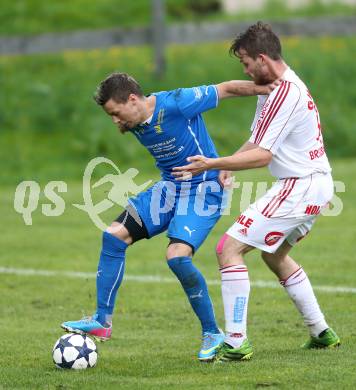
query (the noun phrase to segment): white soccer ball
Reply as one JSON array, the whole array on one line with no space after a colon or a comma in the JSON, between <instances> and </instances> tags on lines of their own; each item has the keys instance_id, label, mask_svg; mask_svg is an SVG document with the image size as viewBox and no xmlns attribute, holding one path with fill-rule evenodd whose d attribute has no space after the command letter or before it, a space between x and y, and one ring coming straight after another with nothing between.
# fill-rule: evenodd
<instances>
[{"instance_id":1,"label":"white soccer ball","mask_svg":"<svg viewBox=\"0 0 356 390\"><path fill-rule=\"evenodd\" d=\"M57 368L76 369L84 369L93 367L97 364L98 353L97 348L93 340L89 336L77 334L68 333L58 339L55 344L52 351L53 360Z\"/></svg>"}]
</instances>

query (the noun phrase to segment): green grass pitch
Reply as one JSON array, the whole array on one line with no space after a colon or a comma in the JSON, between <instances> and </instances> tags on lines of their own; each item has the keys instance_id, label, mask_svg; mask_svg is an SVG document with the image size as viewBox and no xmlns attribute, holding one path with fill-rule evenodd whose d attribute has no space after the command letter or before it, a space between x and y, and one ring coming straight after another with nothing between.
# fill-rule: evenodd
<instances>
[{"instance_id":1,"label":"green grass pitch","mask_svg":"<svg viewBox=\"0 0 356 390\"><path fill-rule=\"evenodd\" d=\"M170 278L171 282L125 281L120 289L114 319L114 329L112 341L99 345L98 367L81 372L57 370L51 360L51 348L62 332L58 325L64 320L75 319L94 311L95 291L95 279L58 276L0 274L0 323L1 329L0 388L47 389L119 389L253 389L267 387L275 389L354 389L356 379L355 320L356 293L315 291L329 324L341 335L342 345L338 350L316 351L303 351L299 347L308 335L296 311L282 288L253 287L250 299L248 333L256 354L250 362L224 365L201 364L195 359L200 343L200 328L179 285L174 280L164 260L167 239L162 235L151 240L138 243L128 251L126 272L127 276L152 275L166 279ZM33 214L33 226L25 226L21 217L13 208L15 185L0 188L0 212L2 222L0 267L25 269L95 273L100 245L100 233L84 213L72 207L71 203L81 203L81 182L71 182L64 197L67 206L64 214L59 217L44 217L39 210ZM293 250L292 256L303 265L314 286L339 286L356 287L355 239L356 235L355 221L356 160L334 160L334 179L345 183L347 192L338 194L345 206L339 217L321 217L308 237ZM241 192L236 190L232 215L223 217L197 254L195 262L209 280L218 281L219 277L214 254L215 243L237 215ZM275 280L256 252L248 257L248 266L252 283ZM219 283L212 283L210 289L219 323L223 328L223 314ZM268 176L265 171L237 173L237 181L267 180ZM108 222L120 211L112 209L105 216ZM47 202L42 196L39 204Z\"/></svg>"}]
</instances>

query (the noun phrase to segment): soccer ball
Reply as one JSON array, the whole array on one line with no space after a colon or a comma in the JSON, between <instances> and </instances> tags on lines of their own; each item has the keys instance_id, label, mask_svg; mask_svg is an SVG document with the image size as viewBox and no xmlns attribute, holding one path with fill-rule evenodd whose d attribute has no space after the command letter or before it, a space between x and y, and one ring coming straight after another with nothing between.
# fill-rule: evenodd
<instances>
[{"instance_id":1,"label":"soccer ball","mask_svg":"<svg viewBox=\"0 0 356 390\"><path fill-rule=\"evenodd\" d=\"M97 361L98 355L97 348L93 340L89 336L70 333L64 335L57 340L52 351L53 360L57 368L76 369L84 369L94 367Z\"/></svg>"}]
</instances>

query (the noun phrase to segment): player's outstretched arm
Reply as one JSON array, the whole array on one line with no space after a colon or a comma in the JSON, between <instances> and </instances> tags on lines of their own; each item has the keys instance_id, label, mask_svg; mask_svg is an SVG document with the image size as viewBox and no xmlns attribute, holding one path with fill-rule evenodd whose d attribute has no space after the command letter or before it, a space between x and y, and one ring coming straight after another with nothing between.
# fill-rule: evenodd
<instances>
[{"instance_id":1,"label":"player's outstretched arm","mask_svg":"<svg viewBox=\"0 0 356 390\"><path fill-rule=\"evenodd\" d=\"M219 100L232 97L262 95L268 95L280 84L280 80L276 80L276 81L270 84L264 85L256 85L253 81L241 80L231 80L216 85L216 87L218 92Z\"/></svg>"},{"instance_id":2,"label":"player's outstretched arm","mask_svg":"<svg viewBox=\"0 0 356 390\"><path fill-rule=\"evenodd\" d=\"M231 185L232 181L232 171L226 170L220 170L219 175L219 181L222 186L227 188ZM234 154L234 155L245 151L253 149L258 147L258 145L256 144L251 143L247 140Z\"/></svg>"},{"instance_id":3,"label":"player's outstretched arm","mask_svg":"<svg viewBox=\"0 0 356 390\"><path fill-rule=\"evenodd\" d=\"M178 180L188 180L193 176L197 175L207 170L215 169L222 170L236 171L249 169L263 167L269 164L272 158L272 153L268 150L259 147L258 147L242 152L237 153L231 156L216 158L208 158L204 156L198 155L190 157L186 160L191 163L184 166L173 168L172 175Z\"/></svg>"}]
</instances>

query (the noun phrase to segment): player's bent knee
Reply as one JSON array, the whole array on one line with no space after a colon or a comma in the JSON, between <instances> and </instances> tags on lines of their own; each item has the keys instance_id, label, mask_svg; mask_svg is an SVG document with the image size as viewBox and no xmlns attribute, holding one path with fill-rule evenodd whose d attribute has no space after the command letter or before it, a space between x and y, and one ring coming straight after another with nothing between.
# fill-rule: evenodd
<instances>
[{"instance_id":1,"label":"player's bent knee","mask_svg":"<svg viewBox=\"0 0 356 390\"><path fill-rule=\"evenodd\" d=\"M193 253L192 249L189 245L182 243L170 243L167 249L166 256L167 260L169 260L176 257L183 257L181 256L187 257L185 256L191 257Z\"/></svg>"},{"instance_id":2,"label":"player's bent knee","mask_svg":"<svg viewBox=\"0 0 356 390\"><path fill-rule=\"evenodd\" d=\"M271 254L267 252L262 251L261 254L262 259L267 262L271 259Z\"/></svg>"},{"instance_id":3,"label":"player's bent knee","mask_svg":"<svg viewBox=\"0 0 356 390\"><path fill-rule=\"evenodd\" d=\"M249 247L249 246L239 241L225 233L220 239L216 247L216 253L218 257L224 257L224 256L232 254L241 255L247 252Z\"/></svg>"},{"instance_id":4,"label":"player's bent knee","mask_svg":"<svg viewBox=\"0 0 356 390\"><path fill-rule=\"evenodd\" d=\"M220 268L232 264L236 265L244 264L243 256L254 248L251 246L242 242L241 242L225 233L221 238L218 243L216 247L216 252L218 261Z\"/></svg>"},{"instance_id":5,"label":"player's bent knee","mask_svg":"<svg viewBox=\"0 0 356 390\"><path fill-rule=\"evenodd\" d=\"M278 254L277 252L275 253L271 253L263 251L261 253L262 260L263 259L267 264L272 263L279 263L283 262L286 258L286 256L284 255Z\"/></svg>"},{"instance_id":6,"label":"player's bent knee","mask_svg":"<svg viewBox=\"0 0 356 390\"><path fill-rule=\"evenodd\" d=\"M126 227L122 224L117 222L113 222L106 230L106 232L112 235L128 244L131 244L133 240L132 239Z\"/></svg>"}]
</instances>

